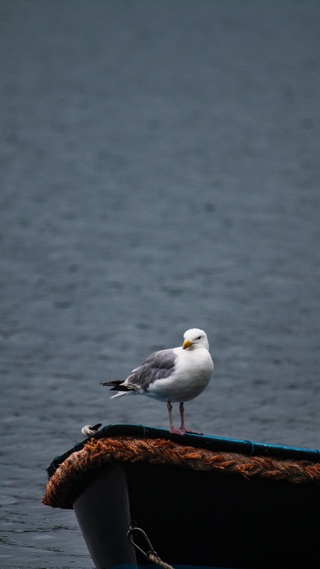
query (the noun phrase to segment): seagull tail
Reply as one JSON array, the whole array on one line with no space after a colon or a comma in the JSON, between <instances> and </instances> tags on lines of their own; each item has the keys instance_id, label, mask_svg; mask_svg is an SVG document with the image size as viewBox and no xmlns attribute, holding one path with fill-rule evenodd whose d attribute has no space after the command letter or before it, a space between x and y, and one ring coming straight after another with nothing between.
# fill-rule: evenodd
<instances>
[{"instance_id":1,"label":"seagull tail","mask_svg":"<svg viewBox=\"0 0 320 569\"><path fill-rule=\"evenodd\" d=\"M104 386L109 386L111 387L111 391L117 391L117 393L111 397L111 399L119 397L135 391L133 387L126 385L125 385L123 380L115 380L111 381L107 381L100 384Z\"/></svg>"}]
</instances>

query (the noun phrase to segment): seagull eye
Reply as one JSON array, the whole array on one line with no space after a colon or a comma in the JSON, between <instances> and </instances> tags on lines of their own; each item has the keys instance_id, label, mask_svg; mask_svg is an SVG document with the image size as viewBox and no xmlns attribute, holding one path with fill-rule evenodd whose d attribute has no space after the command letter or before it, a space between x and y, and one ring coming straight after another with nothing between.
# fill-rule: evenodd
<instances>
[{"instance_id":1,"label":"seagull eye","mask_svg":"<svg viewBox=\"0 0 320 569\"><path fill-rule=\"evenodd\" d=\"M201 336L200 336L195 339L199 340L203 337Z\"/></svg>"}]
</instances>

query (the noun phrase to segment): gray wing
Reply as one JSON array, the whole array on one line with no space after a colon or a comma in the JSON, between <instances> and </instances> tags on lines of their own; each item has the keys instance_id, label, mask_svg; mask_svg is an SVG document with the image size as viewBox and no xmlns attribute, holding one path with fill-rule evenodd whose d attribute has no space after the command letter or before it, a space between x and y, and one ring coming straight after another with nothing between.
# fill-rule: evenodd
<instances>
[{"instance_id":1,"label":"gray wing","mask_svg":"<svg viewBox=\"0 0 320 569\"><path fill-rule=\"evenodd\" d=\"M132 385L138 387L144 391L148 391L149 385L158 380L166 378L170 376L174 370L176 358L176 355L172 349L167 349L152 353L139 367L133 370L133 371L126 381Z\"/></svg>"}]
</instances>

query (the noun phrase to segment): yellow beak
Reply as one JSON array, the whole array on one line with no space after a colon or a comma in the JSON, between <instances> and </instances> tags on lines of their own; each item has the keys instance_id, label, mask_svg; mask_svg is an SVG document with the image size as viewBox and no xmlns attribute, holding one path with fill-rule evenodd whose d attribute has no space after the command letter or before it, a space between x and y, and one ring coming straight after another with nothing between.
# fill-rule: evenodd
<instances>
[{"instance_id":1,"label":"yellow beak","mask_svg":"<svg viewBox=\"0 0 320 569\"><path fill-rule=\"evenodd\" d=\"M182 348L185 349L192 346L194 344L190 341L188 340L185 340L183 344Z\"/></svg>"}]
</instances>

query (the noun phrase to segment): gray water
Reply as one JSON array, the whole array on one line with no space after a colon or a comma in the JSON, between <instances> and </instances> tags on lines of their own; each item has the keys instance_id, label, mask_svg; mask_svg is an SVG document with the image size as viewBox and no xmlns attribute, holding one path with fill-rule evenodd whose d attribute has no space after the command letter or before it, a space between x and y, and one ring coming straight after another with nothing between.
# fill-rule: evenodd
<instances>
[{"instance_id":1,"label":"gray water","mask_svg":"<svg viewBox=\"0 0 320 569\"><path fill-rule=\"evenodd\" d=\"M183 332L194 325L206 330L215 364L215 377L205 393L186 406L187 427L215 435L319 449L320 245L319 134L320 100L320 3L315 1L192 0L40 0L2 0L0 5L1 219L1 495L2 513L0 563L1 569L86 568L93 567L72 511L54 510L40 504L46 481L46 468L54 457L82 440L81 427L88 423L139 423L168 428L166 405L137 397L111 401L99 382L107 378L123 378L153 350L181 344Z\"/></svg>"}]
</instances>

